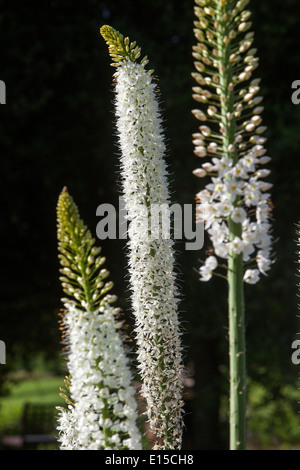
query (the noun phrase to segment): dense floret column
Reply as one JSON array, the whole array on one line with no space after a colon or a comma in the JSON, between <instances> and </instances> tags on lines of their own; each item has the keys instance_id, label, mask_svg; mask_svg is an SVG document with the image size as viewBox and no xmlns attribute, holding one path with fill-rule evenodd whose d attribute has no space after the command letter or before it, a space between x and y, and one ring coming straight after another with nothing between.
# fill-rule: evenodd
<instances>
[{"instance_id":1,"label":"dense floret column","mask_svg":"<svg viewBox=\"0 0 300 470\"><path fill-rule=\"evenodd\" d=\"M193 48L194 63L196 71L192 74L197 84L193 89L193 97L199 104L199 109L193 109L193 115L200 121L199 132L193 133L194 153L198 158L211 158L192 173L199 178L210 176L212 181L197 194L198 204L198 217L203 220L211 241L213 250L200 268L201 281L208 281L214 273L228 279L230 375L230 449L242 449L246 448L246 362L244 300L244 283L255 284L262 274L266 275L272 264L270 215L272 207L268 191L272 185L262 180L270 174L270 170L259 168L270 161L264 146L266 139L263 135L266 129L262 124L262 97L258 95L260 79L252 79L252 75L258 64L256 49L252 48L254 33L249 31L251 11L244 9L250 0L195 0L195 14L197 18L194 31L197 43Z\"/></svg>"},{"instance_id":2,"label":"dense floret column","mask_svg":"<svg viewBox=\"0 0 300 470\"><path fill-rule=\"evenodd\" d=\"M183 421L182 378L182 354L177 307L178 295L175 282L173 246L172 240L163 237L161 222L151 230L152 211L154 207L169 207L169 198L166 165L164 159L165 147L157 96L157 88L152 78L152 72L145 69L147 58L137 62L141 50L133 43L109 26L102 26L101 33L109 47L109 51L116 67L115 80L117 129L121 154L121 170L124 196L129 223L128 255L136 338L138 348L137 355L142 383L142 393L146 400L150 428L157 438L153 449L181 449Z\"/></svg>"},{"instance_id":3,"label":"dense floret column","mask_svg":"<svg viewBox=\"0 0 300 470\"><path fill-rule=\"evenodd\" d=\"M68 296L62 299L65 307L62 317L61 326L66 350L68 374L64 394L68 407L60 409L58 423L60 450L138 450L142 449L140 432L137 425L137 407L128 356L123 340L122 325L119 309L112 306L117 297L108 293L114 285L108 279L109 273L103 266L106 258L100 255L101 248L95 246L95 240L81 219L76 205L65 187L59 198L57 209L58 229L58 245L62 276L60 278L64 292Z\"/></svg>"}]
</instances>

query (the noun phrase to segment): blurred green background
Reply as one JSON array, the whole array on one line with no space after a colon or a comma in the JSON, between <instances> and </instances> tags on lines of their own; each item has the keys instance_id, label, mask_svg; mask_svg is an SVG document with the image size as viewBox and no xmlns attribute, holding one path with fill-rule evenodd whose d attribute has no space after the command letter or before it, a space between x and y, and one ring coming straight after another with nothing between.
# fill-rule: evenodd
<instances>
[{"instance_id":1,"label":"blurred green background","mask_svg":"<svg viewBox=\"0 0 300 470\"><path fill-rule=\"evenodd\" d=\"M56 401L53 395L53 379L59 382L65 371L58 326L61 292L59 281L56 238L56 202L61 189L66 185L79 207L81 215L94 233L97 225L96 207L103 203L119 204L120 184L117 139L115 133L112 74L107 48L98 30L106 22L137 42L148 57L158 79L168 150L167 161L170 170L173 202L192 203L195 195L206 183L191 174L199 163L193 153L191 135L199 126L190 111L196 106L191 97L193 62L192 54L194 13L192 0L86 1L2 0L0 11L0 79L6 82L7 104L0 107L1 203L1 254L0 339L6 342L7 364L1 366L0 431L20 416L20 404L28 399L39 400L46 394L48 401ZM276 262L270 274L257 285L246 287L247 363L249 382L248 414L249 448L263 449L272 448L283 449L300 448L299 419L298 367L291 362L291 345L300 329L297 319L297 297L295 224L300 220L300 132L300 107L291 103L292 82L300 78L300 49L298 43L300 21L299 0L251 0L251 6L260 66L255 75L262 78L262 92L265 107L264 124L268 126L268 154L273 158L270 164L274 212L274 235L276 239ZM228 353L226 284L217 279L205 284L198 281L197 267L204 252L185 251L183 243L176 244L180 287L182 294L180 313L184 330L185 361L195 382L186 399L186 425L184 449L226 449L228 445ZM126 262L125 240L106 240L100 242L115 284L115 292L131 326L132 322ZM35 380L44 380L50 392L42 392Z\"/></svg>"}]
</instances>

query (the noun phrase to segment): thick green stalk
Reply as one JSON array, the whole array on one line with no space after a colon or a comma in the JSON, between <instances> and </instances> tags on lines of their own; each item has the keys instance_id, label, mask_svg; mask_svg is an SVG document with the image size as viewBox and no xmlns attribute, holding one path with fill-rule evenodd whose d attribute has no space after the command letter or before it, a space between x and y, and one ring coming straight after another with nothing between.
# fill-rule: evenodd
<instances>
[{"instance_id":1,"label":"thick green stalk","mask_svg":"<svg viewBox=\"0 0 300 470\"><path fill-rule=\"evenodd\" d=\"M228 260L228 304L229 326L229 346L230 368L230 450L246 450L246 362L245 339L244 302L243 267L243 262L242 255L238 255L232 253ZM229 225L231 235L235 232L234 228Z\"/></svg>"},{"instance_id":2,"label":"thick green stalk","mask_svg":"<svg viewBox=\"0 0 300 470\"><path fill-rule=\"evenodd\" d=\"M246 372L245 349L244 303L243 266L243 257L231 251L228 260L228 300L229 334L230 378L230 450L242 450L246 448ZM231 47L229 37L228 18L230 6L228 2L218 0L217 19L219 27L219 33L217 37L218 45L220 86L221 98L221 116L223 127L223 151L225 155L235 161L238 157L236 150L229 151L230 146L235 146L235 132L236 126L234 116L234 95L232 82L233 74L229 58L231 53ZM235 223L229 218L228 223L230 240L241 236L241 225ZM239 200L238 196L233 205L238 206Z\"/></svg>"}]
</instances>

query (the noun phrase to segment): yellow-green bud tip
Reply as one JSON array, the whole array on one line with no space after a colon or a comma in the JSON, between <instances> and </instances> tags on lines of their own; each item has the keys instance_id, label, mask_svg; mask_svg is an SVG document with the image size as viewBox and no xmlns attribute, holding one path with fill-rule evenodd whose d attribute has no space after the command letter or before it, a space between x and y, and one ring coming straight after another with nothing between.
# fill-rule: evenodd
<instances>
[{"instance_id":1,"label":"yellow-green bud tip","mask_svg":"<svg viewBox=\"0 0 300 470\"><path fill-rule=\"evenodd\" d=\"M130 43L129 37L124 38L122 34L109 25L103 25L100 29L100 33L108 45L109 53L113 61L111 65L116 67L121 63L127 60L134 62L140 57L140 49L135 42ZM141 62L144 64L147 62L145 60Z\"/></svg>"}]
</instances>

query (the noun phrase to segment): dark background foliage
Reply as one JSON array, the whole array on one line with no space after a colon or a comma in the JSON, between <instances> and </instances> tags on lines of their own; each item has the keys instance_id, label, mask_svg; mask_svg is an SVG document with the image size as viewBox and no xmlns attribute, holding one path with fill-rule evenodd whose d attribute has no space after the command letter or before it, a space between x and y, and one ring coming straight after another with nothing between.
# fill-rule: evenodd
<instances>
[{"instance_id":1,"label":"dark background foliage","mask_svg":"<svg viewBox=\"0 0 300 470\"><path fill-rule=\"evenodd\" d=\"M191 97L193 62L191 51L193 43L193 0L174 1L162 0L145 1L53 0L1 0L0 5L0 79L6 82L8 103L0 108L1 194L1 312L0 335L7 345L7 366L1 366L1 376L13 367L29 368L40 353L56 372L61 371L60 338L57 321L61 294L58 276L56 233L56 202L61 189L66 185L80 208L80 213L94 234L97 222L96 209L101 202L117 204L120 191L117 140L115 135L112 76L113 72L105 43L98 30L106 22L137 42L148 57L158 79L168 150L167 160L171 174L173 199L181 204L193 203L195 194L205 183L193 177L192 171L199 163L193 153L191 134L197 130L197 123L190 112L195 105ZM291 83L299 77L300 51L298 43L300 21L298 0L270 0L266 2L251 0L260 66L255 76L261 76L265 108L264 122L268 127L268 153L272 156L270 180L273 184L274 232L276 239L276 262L270 275L255 286L246 289L248 375L252 380L264 385L268 392L267 402L281 403L284 385L291 384L296 387L296 368L291 362L291 344L299 330L297 322L295 224L299 219L300 168L298 163L300 143L300 107L291 103ZM186 251L179 241L177 258L182 295L181 316L184 328L185 361L195 376L193 399L188 401L186 446L198 449L227 448L227 422L220 410L228 392L227 313L227 287L219 279L200 284L196 270L203 252ZM125 244L123 240L106 240L101 243L121 306L132 324L126 264ZM296 401L290 405L297 410Z\"/></svg>"}]
</instances>

